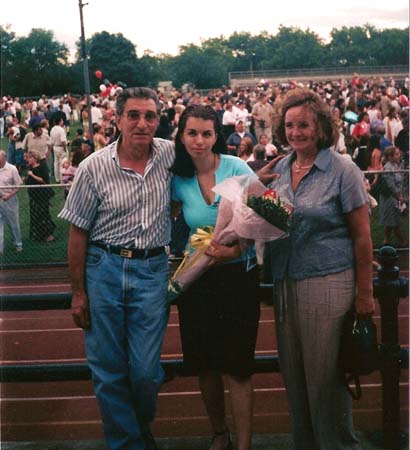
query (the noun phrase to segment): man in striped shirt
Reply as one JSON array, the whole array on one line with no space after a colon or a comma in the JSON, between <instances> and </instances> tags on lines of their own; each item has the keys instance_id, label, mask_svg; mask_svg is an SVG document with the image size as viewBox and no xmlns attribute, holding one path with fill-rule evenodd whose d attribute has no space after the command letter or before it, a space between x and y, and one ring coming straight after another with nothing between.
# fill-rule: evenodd
<instances>
[{"instance_id":1,"label":"man in striped shirt","mask_svg":"<svg viewBox=\"0 0 410 450\"><path fill-rule=\"evenodd\" d=\"M174 158L174 148L171 142L154 138L161 107L155 92L147 88L131 88L123 90L117 100L116 121L121 133L119 140L90 156L80 164L64 207L59 216L71 223L68 250L68 258L72 289L72 314L74 322L85 331L86 352L103 421L105 437L110 449L137 450L152 450L157 448L148 425L154 419L157 393L163 380L163 373L160 363L160 353L168 317L167 301L168 264L164 246L170 242L170 171Z\"/></svg>"}]
</instances>

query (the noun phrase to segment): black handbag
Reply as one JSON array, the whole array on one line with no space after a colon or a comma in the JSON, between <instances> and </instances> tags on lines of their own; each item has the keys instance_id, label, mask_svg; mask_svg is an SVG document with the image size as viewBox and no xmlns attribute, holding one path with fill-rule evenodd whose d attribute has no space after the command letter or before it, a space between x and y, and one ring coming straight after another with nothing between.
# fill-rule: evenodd
<instances>
[{"instance_id":1,"label":"black handbag","mask_svg":"<svg viewBox=\"0 0 410 450\"><path fill-rule=\"evenodd\" d=\"M357 315L355 311L349 311L346 315L343 325L339 354L339 368L341 369L343 380L353 399L360 399L362 392L359 377L361 375L367 375L380 368L379 359L379 355L376 326L371 318L364 318ZM355 386L352 390L349 384L353 382Z\"/></svg>"}]
</instances>

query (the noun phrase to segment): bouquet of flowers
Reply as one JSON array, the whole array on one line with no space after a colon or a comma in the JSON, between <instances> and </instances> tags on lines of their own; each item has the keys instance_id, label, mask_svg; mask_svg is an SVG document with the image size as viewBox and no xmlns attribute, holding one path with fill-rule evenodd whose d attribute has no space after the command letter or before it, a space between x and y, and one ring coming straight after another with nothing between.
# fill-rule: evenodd
<instances>
[{"instance_id":1,"label":"bouquet of flowers","mask_svg":"<svg viewBox=\"0 0 410 450\"><path fill-rule=\"evenodd\" d=\"M276 191L269 189L264 192L262 196L249 195L247 202L247 206L257 213L257 214L276 227L284 232L288 232L290 223L290 218L291 210L290 206L282 201L280 197L278 197Z\"/></svg>"},{"instance_id":2,"label":"bouquet of flowers","mask_svg":"<svg viewBox=\"0 0 410 450\"><path fill-rule=\"evenodd\" d=\"M184 259L170 280L168 290L168 299L171 303L196 280L208 270L212 257L205 254L212 240L221 244L226 245L235 241L239 242L244 254L250 240L264 242L286 237L289 227L291 209L277 196L275 191L266 189L256 176L252 174L233 177L225 180L214 187L213 191L221 196L215 228L209 227L198 228L195 233L191 236Z\"/></svg>"}]
</instances>

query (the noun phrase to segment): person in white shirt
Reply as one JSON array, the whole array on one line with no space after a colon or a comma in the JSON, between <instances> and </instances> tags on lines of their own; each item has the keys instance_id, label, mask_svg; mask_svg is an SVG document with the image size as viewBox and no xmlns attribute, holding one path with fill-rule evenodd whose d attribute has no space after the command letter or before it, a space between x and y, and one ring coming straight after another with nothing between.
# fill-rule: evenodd
<instances>
[{"instance_id":1,"label":"person in white shirt","mask_svg":"<svg viewBox=\"0 0 410 450\"><path fill-rule=\"evenodd\" d=\"M61 166L63 159L67 157L67 140L66 133L63 127L64 122L63 118L60 118L58 123L51 129L50 136L51 141L53 146L54 158L54 174L56 182L60 184L61 178Z\"/></svg>"},{"instance_id":2,"label":"person in white shirt","mask_svg":"<svg viewBox=\"0 0 410 450\"><path fill-rule=\"evenodd\" d=\"M278 150L276 146L271 142L269 140L268 136L265 134L261 134L259 137L259 144L263 145L265 147L266 155L267 160L271 160L275 158L278 154Z\"/></svg>"},{"instance_id":3,"label":"person in white shirt","mask_svg":"<svg viewBox=\"0 0 410 450\"><path fill-rule=\"evenodd\" d=\"M13 238L15 248L17 252L21 252L23 248L20 225L19 222L19 205L17 195L18 189L6 189L4 188L0 190L0 254L4 253L4 226L6 223L9 227ZM6 152L0 149L0 186L17 186L22 184L22 181L15 166L6 162Z\"/></svg>"},{"instance_id":4,"label":"person in white shirt","mask_svg":"<svg viewBox=\"0 0 410 450\"><path fill-rule=\"evenodd\" d=\"M101 125L103 121L103 115L99 107L97 107L95 102L92 102L91 113L92 124L96 123L99 125Z\"/></svg>"},{"instance_id":5,"label":"person in white shirt","mask_svg":"<svg viewBox=\"0 0 410 450\"><path fill-rule=\"evenodd\" d=\"M224 136L225 140L235 131L235 127L236 119L235 114L233 111L233 105L229 102L224 106L225 112L223 113L222 122L222 129Z\"/></svg>"},{"instance_id":6,"label":"person in white shirt","mask_svg":"<svg viewBox=\"0 0 410 450\"><path fill-rule=\"evenodd\" d=\"M41 164L47 166L47 170L49 170L47 160L51 153L51 149L52 145L50 137L46 131L44 131L40 123L35 123L32 128L32 132L27 133L22 143L22 147L25 152L32 151L36 151L40 153L41 159Z\"/></svg>"},{"instance_id":7,"label":"person in white shirt","mask_svg":"<svg viewBox=\"0 0 410 450\"><path fill-rule=\"evenodd\" d=\"M65 124L66 128L66 132L69 133L71 117L72 110L68 102L65 101L62 106L62 109L66 116L66 120Z\"/></svg>"},{"instance_id":8,"label":"person in white shirt","mask_svg":"<svg viewBox=\"0 0 410 450\"><path fill-rule=\"evenodd\" d=\"M251 115L247 109L245 102L241 101L240 101L238 107L235 112L237 121L240 120L244 121L246 131L249 131L249 127L251 123Z\"/></svg>"}]
</instances>

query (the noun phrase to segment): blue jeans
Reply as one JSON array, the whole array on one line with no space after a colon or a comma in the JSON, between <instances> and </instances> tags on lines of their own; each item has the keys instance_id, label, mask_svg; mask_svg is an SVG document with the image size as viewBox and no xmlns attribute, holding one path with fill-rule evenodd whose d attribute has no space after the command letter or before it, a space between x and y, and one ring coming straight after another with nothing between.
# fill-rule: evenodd
<instances>
[{"instance_id":1,"label":"blue jeans","mask_svg":"<svg viewBox=\"0 0 410 450\"><path fill-rule=\"evenodd\" d=\"M7 151L7 162L13 165L17 164L16 163L16 148L15 143L14 141L10 141L8 142Z\"/></svg>"},{"instance_id":2,"label":"blue jeans","mask_svg":"<svg viewBox=\"0 0 410 450\"><path fill-rule=\"evenodd\" d=\"M10 229L15 247L22 247L22 242L21 231L19 221L19 205L18 201L17 196L14 196L6 202L0 199L0 253L3 253L4 249L4 225L7 224Z\"/></svg>"},{"instance_id":3,"label":"blue jeans","mask_svg":"<svg viewBox=\"0 0 410 450\"><path fill-rule=\"evenodd\" d=\"M90 245L87 252L86 275L86 283L90 306L91 329L85 333L87 360L92 373L94 389L100 407L107 444L111 450L146 450L141 434L148 429L149 423L155 418L157 393L163 380L163 370L160 363L160 354L168 318L169 309L167 305L168 265L166 253L146 259L127 259Z\"/></svg>"}]
</instances>

